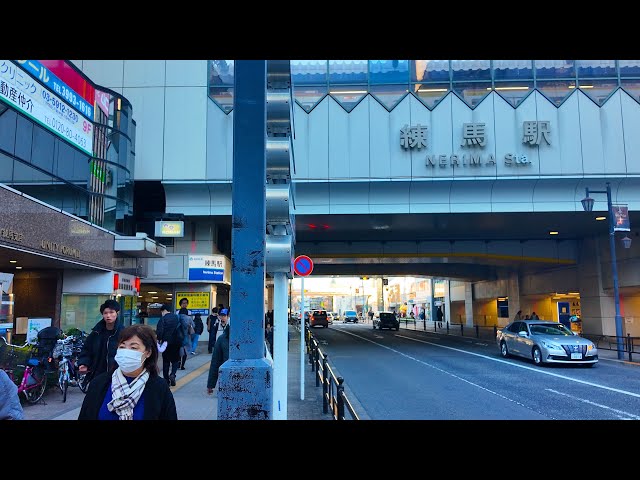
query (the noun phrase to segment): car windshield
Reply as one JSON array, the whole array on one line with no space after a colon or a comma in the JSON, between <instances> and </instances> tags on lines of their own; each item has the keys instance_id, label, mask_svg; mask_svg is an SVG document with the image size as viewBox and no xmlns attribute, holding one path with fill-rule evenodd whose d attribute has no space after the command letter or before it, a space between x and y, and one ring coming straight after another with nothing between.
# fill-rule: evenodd
<instances>
[{"instance_id":1,"label":"car windshield","mask_svg":"<svg viewBox=\"0 0 640 480\"><path fill-rule=\"evenodd\" d=\"M380 319L388 320L395 319L395 315L394 315L391 313L381 313L380 315Z\"/></svg>"},{"instance_id":2,"label":"car windshield","mask_svg":"<svg viewBox=\"0 0 640 480\"><path fill-rule=\"evenodd\" d=\"M557 324L530 324L529 327L532 334L556 335L567 336L571 336L573 335L572 331L567 328L564 324L559 323Z\"/></svg>"},{"instance_id":3,"label":"car windshield","mask_svg":"<svg viewBox=\"0 0 640 480\"><path fill-rule=\"evenodd\" d=\"M348 316L357 316L356 311L345 311L345 315Z\"/></svg>"}]
</instances>

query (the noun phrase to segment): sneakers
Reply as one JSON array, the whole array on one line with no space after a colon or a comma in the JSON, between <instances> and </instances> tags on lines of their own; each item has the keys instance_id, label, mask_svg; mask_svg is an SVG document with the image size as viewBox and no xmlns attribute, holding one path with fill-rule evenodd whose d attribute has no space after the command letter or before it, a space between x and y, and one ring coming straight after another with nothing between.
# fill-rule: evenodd
<instances>
[{"instance_id":1,"label":"sneakers","mask_svg":"<svg viewBox=\"0 0 640 480\"><path fill-rule=\"evenodd\" d=\"M196 355L196 353L197 352L193 351L189 353L192 355Z\"/></svg>"},{"instance_id":2,"label":"sneakers","mask_svg":"<svg viewBox=\"0 0 640 480\"><path fill-rule=\"evenodd\" d=\"M170 386L175 386L176 384L176 379L175 375L171 374L173 375L170 375Z\"/></svg>"},{"instance_id":3,"label":"sneakers","mask_svg":"<svg viewBox=\"0 0 640 480\"><path fill-rule=\"evenodd\" d=\"M185 368L186 367L182 366L181 365L180 370L185 370Z\"/></svg>"}]
</instances>

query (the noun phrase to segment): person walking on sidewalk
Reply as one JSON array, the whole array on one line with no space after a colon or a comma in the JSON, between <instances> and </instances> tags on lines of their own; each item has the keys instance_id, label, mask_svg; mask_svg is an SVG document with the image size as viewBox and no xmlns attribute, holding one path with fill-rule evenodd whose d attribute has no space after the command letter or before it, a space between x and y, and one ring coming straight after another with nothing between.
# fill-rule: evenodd
<instances>
[{"instance_id":1,"label":"person walking on sidewalk","mask_svg":"<svg viewBox=\"0 0 640 480\"><path fill-rule=\"evenodd\" d=\"M191 345L191 354L194 355L197 353L198 340L204 329L204 325L200 313L196 313L193 320L194 326L194 333L191 337L192 344Z\"/></svg>"},{"instance_id":2,"label":"person walking on sidewalk","mask_svg":"<svg viewBox=\"0 0 640 480\"><path fill-rule=\"evenodd\" d=\"M215 343L212 356L208 375L207 388L207 392L210 396L216 387L219 373L219 368L229 357L229 341L230 325L227 323L228 319L228 309L224 308L219 311L220 324L219 330L222 332L218 337Z\"/></svg>"},{"instance_id":3,"label":"person walking on sidewalk","mask_svg":"<svg viewBox=\"0 0 640 480\"><path fill-rule=\"evenodd\" d=\"M213 307L210 314L207 318L207 329L209 334L208 343L208 353L210 354L212 353L215 342L217 336L217 332L219 324L218 313L218 307Z\"/></svg>"},{"instance_id":4,"label":"person walking on sidewalk","mask_svg":"<svg viewBox=\"0 0 640 480\"><path fill-rule=\"evenodd\" d=\"M113 370L117 366L114 359L118 345L117 340L123 326L118 317L118 313L120 309L119 303L112 299L108 299L100 307L100 311L102 318L94 327L86 339L78 358L79 374L86 374L88 371L88 377L92 378L101 373Z\"/></svg>"},{"instance_id":5,"label":"person walking on sidewalk","mask_svg":"<svg viewBox=\"0 0 640 480\"><path fill-rule=\"evenodd\" d=\"M167 342L167 346L162 355L162 360L163 376L167 383L172 386L176 386L176 375L180 362L180 350L182 346L183 338L180 334L180 329L184 334L184 330L181 325L180 320L176 314L171 313L171 307L164 303L160 309L162 316L156 327L156 334L159 343Z\"/></svg>"},{"instance_id":6,"label":"person walking on sidewalk","mask_svg":"<svg viewBox=\"0 0 640 480\"><path fill-rule=\"evenodd\" d=\"M194 323L192 318L186 308L182 307L179 311L178 315L180 319L182 325L185 330L184 335L182 346L180 350L180 370L185 370L186 361L191 350L192 341L191 340L191 335L195 332L194 327Z\"/></svg>"},{"instance_id":7,"label":"person walking on sidewalk","mask_svg":"<svg viewBox=\"0 0 640 480\"><path fill-rule=\"evenodd\" d=\"M168 384L159 377L157 365L158 355L157 338L152 328L147 325L138 324L123 328L118 339L118 347L115 357L118 367L112 372L104 372L94 378L89 386L77 420L177 420L175 400Z\"/></svg>"}]
</instances>

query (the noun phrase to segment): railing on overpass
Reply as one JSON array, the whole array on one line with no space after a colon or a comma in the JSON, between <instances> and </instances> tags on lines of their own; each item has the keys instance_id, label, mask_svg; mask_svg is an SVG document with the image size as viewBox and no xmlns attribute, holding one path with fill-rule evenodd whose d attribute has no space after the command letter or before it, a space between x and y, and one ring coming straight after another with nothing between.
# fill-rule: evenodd
<instances>
[{"instance_id":1,"label":"railing on overpass","mask_svg":"<svg viewBox=\"0 0 640 480\"><path fill-rule=\"evenodd\" d=\"M306 324L305 326L305 343L311 369L315 374L315 383L317 388L322 384L323 392L323 413L329 413L330 408L333 420L360 420L344 390L344 377L336 376L328 362L327 355L322 352L315 337ZM349 414L349 418L345 417L345 413Z\"/></svg>"},{"instance_id":2,"label":"railing on overpass","mask_svg":"<svg viewBox=\"0 0 640 480\"><path fill-rule=\"evenodd\" d=\"M461 323L456 323L416 320L409 318L399 318L401 328L412 330L432 331L450 335L466 336L495 341L497 335L498 325L493 325L488 326L482 325L469 325ZM580 333L581 336L594 342L597 349L617 351L617 336L585 333ZM629 362L633 361L632 354L640 354L640 337L633 337L629 334L623 338L623 350L628 356Z\"/></svg>"}]
</instances>

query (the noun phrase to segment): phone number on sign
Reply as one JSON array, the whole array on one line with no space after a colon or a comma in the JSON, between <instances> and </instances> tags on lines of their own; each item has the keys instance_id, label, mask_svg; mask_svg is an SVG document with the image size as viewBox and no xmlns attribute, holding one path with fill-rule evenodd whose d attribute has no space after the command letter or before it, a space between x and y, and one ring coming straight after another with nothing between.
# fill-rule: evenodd
<instances>
[{"instance_id":1,"label":"phone number on sign","mask_svg":"<svg viewBox=\"0 0 640 480\"><path fill-rule=\"evenodd\" d=\"M86 149L87 147L87 140L81 136L74 132L68 127L56 119L45 115L45 123L52 128L60 133L65 136L76 144Z\"/></svg>"},{"instance_id":2,"label":"phone number on sign","mask_svg":"<svg viewBox=\"0 0 640 480\"><path fill-rule=\"evenodd\" d=\"M70 108L63 104L60 100L56 98L47 91L43 89L42 92L42 97L56 112L77 124L79 117L79 115Z\"/></svg>"}]
</instances>

